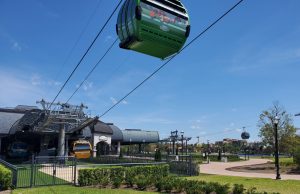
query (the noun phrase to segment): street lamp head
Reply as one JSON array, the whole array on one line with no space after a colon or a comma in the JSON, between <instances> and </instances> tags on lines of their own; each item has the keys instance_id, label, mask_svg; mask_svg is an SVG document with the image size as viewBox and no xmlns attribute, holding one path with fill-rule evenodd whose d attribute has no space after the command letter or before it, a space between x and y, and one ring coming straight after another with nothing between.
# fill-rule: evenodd
<instances>
[{"instance_id":1,"label":"street lamp head","mask_svg":"<svg viewBox=\"0 0 300 194\"><path fill-rule=\"evenodd\" d=\"M278 124L279 122L279 118L280 117L276 116L275 115L274 124Z\"/></svg>"},{"instance_id":2,"label":"street lamp head","mask_svg":"<svg viewBox=\"0 0 300 194\"><path fill-rule=\"evenodd\" d=\"M183 135L184 133L184 131L179 132Z\"/></svg>"}]
</instances>

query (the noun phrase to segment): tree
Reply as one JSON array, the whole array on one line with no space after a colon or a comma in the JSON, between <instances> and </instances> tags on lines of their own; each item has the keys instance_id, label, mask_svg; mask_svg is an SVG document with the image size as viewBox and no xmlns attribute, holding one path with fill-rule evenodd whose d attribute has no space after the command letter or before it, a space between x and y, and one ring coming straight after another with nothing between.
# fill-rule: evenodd
<instances>
[{"instance_id":1,"label":"tree","mask_svg":"<svg viewBox=\"0 0 300 194\"><path fill-rule=\"evenodd\" d=\"M277 116L279 118L278 129L279 151L282 153L286 153L290 154L293 153L294 145L290 143L293 142L296 137L296 129L293 124L292 117L291 115L287 113L285 109L277 103L274 103L272 108L268 110L262 111L262 112L259 119L258 126L260 128L260 132L259 135L262 139L264 145L266 146L270 146L274 149L274 141L275 143L274 134L275 136L274 125L275 117Z\"/></svg>"}]
</instances>

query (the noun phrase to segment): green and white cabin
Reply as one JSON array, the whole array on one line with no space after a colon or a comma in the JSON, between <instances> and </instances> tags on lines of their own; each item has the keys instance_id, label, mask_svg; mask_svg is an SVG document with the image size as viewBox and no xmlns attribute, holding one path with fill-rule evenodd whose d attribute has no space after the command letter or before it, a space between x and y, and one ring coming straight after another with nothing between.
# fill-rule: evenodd
<instances>
[{"instance_id":1,"label":"green and white cabin","mask_svg":"<svg viewBox=\"0 0 300 194\"><path fill-rule=\"evenodd\" d=\"M179 0L126 0L119 13L116 28L117 33L120 40L120 48L133 50L142 53L163 59L176 53L183 47L190 33L190 26L189 17L187 11L183 5Z\"/></svg>"}]
</instances>

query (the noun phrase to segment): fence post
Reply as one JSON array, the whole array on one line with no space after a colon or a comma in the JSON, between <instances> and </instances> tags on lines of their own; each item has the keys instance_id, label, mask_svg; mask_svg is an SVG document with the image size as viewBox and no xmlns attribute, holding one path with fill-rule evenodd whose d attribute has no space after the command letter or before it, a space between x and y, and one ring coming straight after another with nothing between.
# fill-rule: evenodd
<instances>
[{"instance_id":1,"label":"fence post","mask_svg":"<svg viewBox=\"0 0 300 194\"><path fill-rule=\"evenodd\" d=\"M13 176L12 179L12 184L16 189L17 187L18 173L18 169L16 168L17 169L12 169Z\"/></svg>"},{"instance_id":2,"label":"fence post","mask_svg":"<svg viewBox=\"0 0 300 194\"><path fill-rule=\"evenodd\" d=\"M76 181L77 167L77 160L75 156L74 159L74 186L76 185Z\"/></svg>"},{"instance_id":3,"label":"fence post","mask_svg":"<svg viewBox=\"0 0 300 194\"><path fill-rule=\"evenodd\" d=\"M34 162L35 158L33 153L31 163L31 170L30 183L30 187L33 187L33 183L34 169Z\"/></svg>"}]
</instances>

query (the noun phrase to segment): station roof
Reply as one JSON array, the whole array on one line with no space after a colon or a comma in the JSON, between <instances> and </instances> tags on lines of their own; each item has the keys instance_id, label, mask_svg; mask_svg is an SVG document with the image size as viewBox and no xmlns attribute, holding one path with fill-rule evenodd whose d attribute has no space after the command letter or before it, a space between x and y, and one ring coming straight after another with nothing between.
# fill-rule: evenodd
<instances>
[{"instance_id":1,"label":"station roof","mask_svg":"<svg viewBox=\"0 0 300 194\"><path fill-rule=\"evenodd\" d=\"M138 129L124 129L126 130L122 130L123 136L123 143L154 143L159 142L159 133L156 131L145 131Z\"/></svg>"},{"instance_id":2,"label":"station roof","mask_svg":"<svg viewBox=\"0 0 300 194\"><path fill-rule=\"evenodd\" d=\"M24 116L24 113L15 111L8 111L0 110L0 135L5 135L9 134L11 127L19 120Z\"/></svg>"},{"instance_id":3,"label":"station roof","mask_svg":"<svg viewBox=\"0 0 300 194\"><path fill-rule=\"evenodd\" d=\"M94 126L93 128L94 132L109 134L113 134L113 131L111 127L105 123L100 121L98 121Z\"/></svg>"},{"instance_id":4,"label":"station roof","mask_svg":"<svg viewBox=\"0 0 300 194\"><path fill-rule=\"evenodd\" d=\"M123 140L123 134L121 130L122 129L120 129L116 126L111 123L108 123L109 127L112 129L113 133L112 137L112 141L118 141L122 142Z\"/></svg>"}]
</instances>

